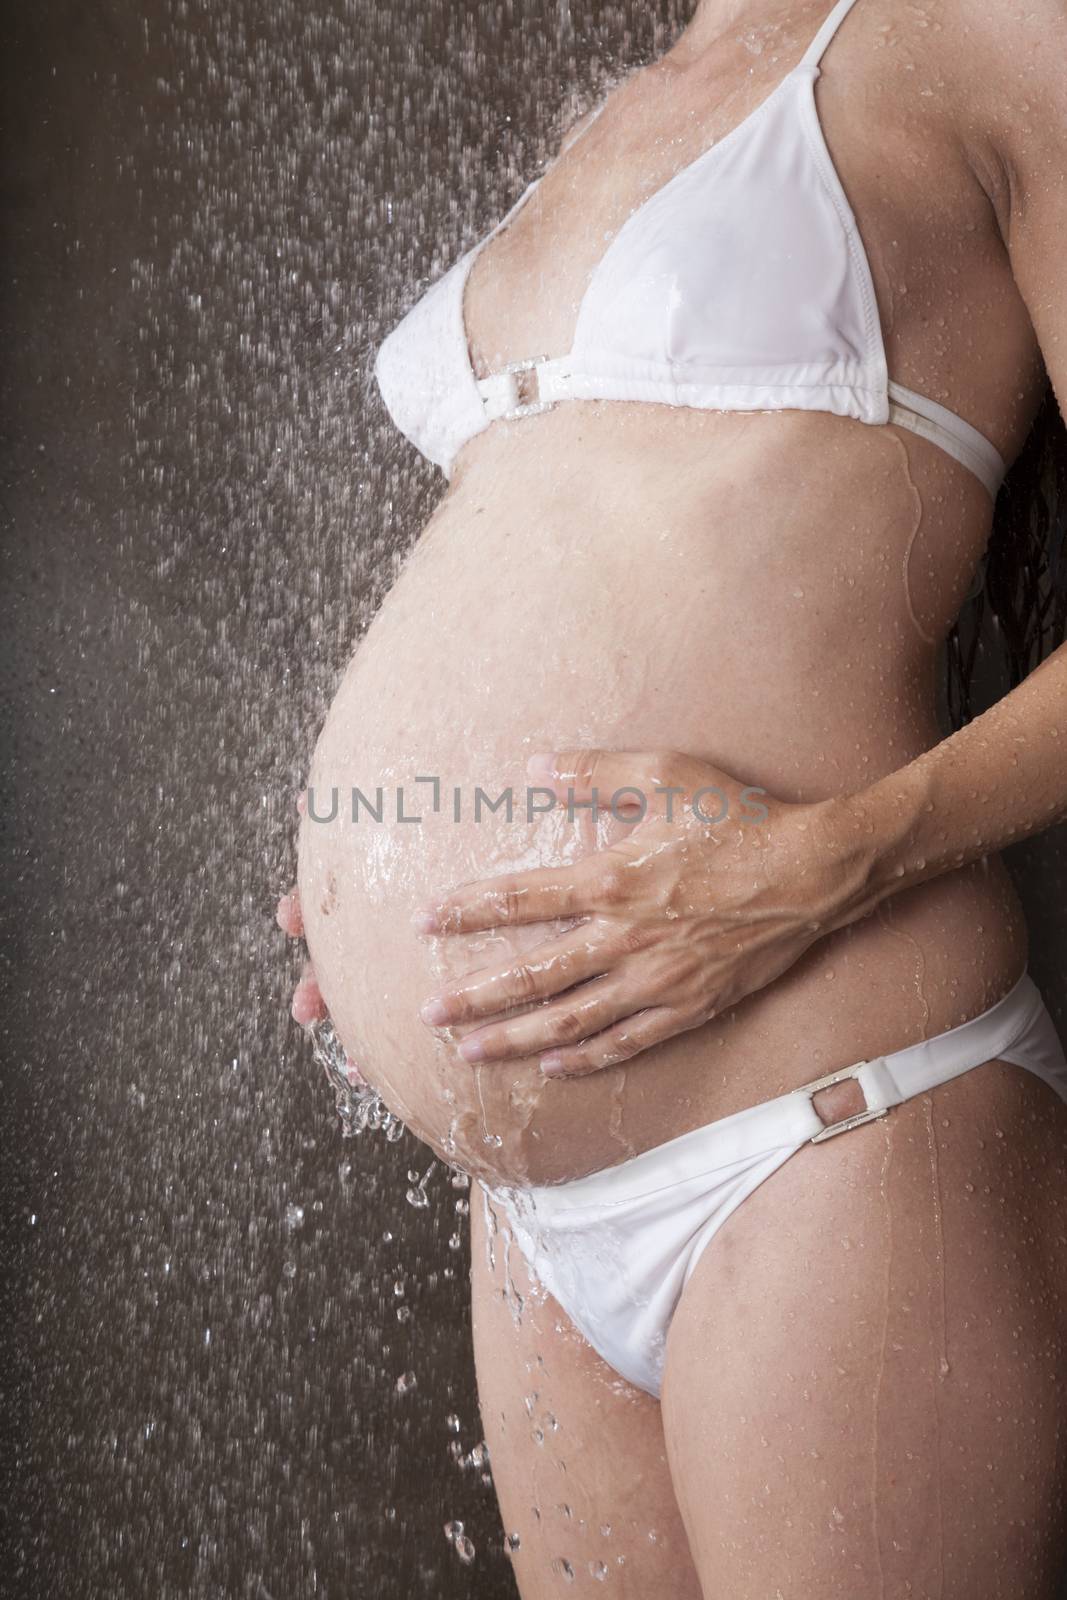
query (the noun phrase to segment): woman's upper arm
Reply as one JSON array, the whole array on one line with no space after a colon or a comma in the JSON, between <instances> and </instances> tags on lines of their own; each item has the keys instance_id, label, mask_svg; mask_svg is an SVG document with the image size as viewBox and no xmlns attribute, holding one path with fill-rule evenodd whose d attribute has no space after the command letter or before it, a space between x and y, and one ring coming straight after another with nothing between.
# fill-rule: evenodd
<instances>
[{"instance_id":1,"label":"woman's upper arm","mask_svg":"<svg viewBox=\"0 0 1067 1600\"><path fill-rule=\"evenodd\" d=\"M997 20L990 25L995 31L984 88L990 133L1007 185L1007 247L1014 279L1025 304L1062 413L1067 417L1067 0L1028 0L1026 7L1007 4L989 8Z\"/></svg>"},{"instance_id":2,"label":"woman's upper arm","mask_svg":"<svg viewBox=\"0 0 1067 1600\"><path fill-rule=\"evenodd\" d=\"M581 136L587 127L595 118L600 108L598 104L568 124L560 139L557 158L568 150Z\"/></svg>"}]
</instances>

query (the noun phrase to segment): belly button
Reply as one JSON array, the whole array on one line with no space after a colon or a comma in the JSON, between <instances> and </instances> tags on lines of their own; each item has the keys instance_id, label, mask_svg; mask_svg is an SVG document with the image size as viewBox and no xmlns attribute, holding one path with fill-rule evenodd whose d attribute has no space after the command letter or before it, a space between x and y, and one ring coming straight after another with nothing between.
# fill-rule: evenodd
<instances>
[{"instance_id":1,"label":"belly button","mask_svg":"<svg viewBox=\"0 0 1067 1600\"><path fill-rule=\"evenodd\" d=\"M336 874L331 871L327 877L326 888L320 902L320 911L323 916L330 916L336 908L337 902L337 885Z\"/></svg>"}]
</instances>

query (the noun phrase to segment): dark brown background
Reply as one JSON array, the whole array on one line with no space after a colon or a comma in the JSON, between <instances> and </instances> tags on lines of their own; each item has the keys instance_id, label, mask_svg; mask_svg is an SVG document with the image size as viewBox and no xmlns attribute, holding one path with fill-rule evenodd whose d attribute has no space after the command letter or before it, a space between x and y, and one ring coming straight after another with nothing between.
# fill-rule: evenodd
<instances>
[{"instance_id":1,"label":"dark brown background","mask_svg":"<svg viewBox=\"0 0 1067 1600\"><path fill-rule=\"evenodd\" d=\"M386 424L367 377L374 344L422 285L510 201L560 125L612 71L662 48L687 10L683 4L358 4L332 0L39 1L7 25L4 43L4 605L0 652L4 700L3 1204L5 1448L3 1593L26 1600L48 1597L507 1597L514 1593L490 1489L451 1457L447 1415L457 1412L464 1451L479 1441L465 1297L466 1250L449 1250L457 1193L438 1167L423 1211L406 1204L407 1169L426 1171L426 1152L371 1136L343 1145L304 1043L286 1017L294 960L272 925L274 896L292 876L292 800L338 673L441 484ZM1032 970L1064 1023L1063 831L1014 852L1036 935ZM441 1530L460 1517L478 1552L463 1568ZM399 1397L395 1380L410 1369L418 1387Z\"/></svg>"}]
</instances>

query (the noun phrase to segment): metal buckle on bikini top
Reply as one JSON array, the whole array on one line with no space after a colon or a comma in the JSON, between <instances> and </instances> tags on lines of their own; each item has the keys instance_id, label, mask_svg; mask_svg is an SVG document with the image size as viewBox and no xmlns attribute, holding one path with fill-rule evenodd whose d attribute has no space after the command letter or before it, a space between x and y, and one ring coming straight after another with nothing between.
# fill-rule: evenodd
<instances>
[{"instance_id":1,"label":"metal buckle on bikini top","mask_svg":"<svg viewBox=\"0 0 1067 1600\"><path fill-rule=\"evenodd\" d=\"M487 377L476 382L488 419L522 417L548 409L555 402L541 399L537 370L548 358L538 357L512 363Z\"/></svg>"},{"instance_id":2,"label":"metal buckle on bikini top","mask_svg":"<svg viewBox=\"0 0 1067 1600\"><path fill-rule=\"evenodd\" d=\"M827 1125L810 1138L809 1142L819 1142L885 1115L890 1107L885 1106L875 1109L868 1109ZM850 1078L857 1078L861 1069L871 1063L863 1061L837 1071L799 1087L796 1092L805 1094L810 1102L815 1092Z\"/></svg>"}]
</instances>

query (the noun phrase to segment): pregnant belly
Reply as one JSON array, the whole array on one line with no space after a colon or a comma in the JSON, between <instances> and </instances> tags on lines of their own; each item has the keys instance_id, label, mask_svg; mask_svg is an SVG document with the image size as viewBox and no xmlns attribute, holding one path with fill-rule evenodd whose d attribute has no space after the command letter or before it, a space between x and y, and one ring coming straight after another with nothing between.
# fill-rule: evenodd
<instances>
[{"instance_id":1,"label":"pregnant belly","mask_svg":"<svg viewBox=\"0 0 1067 1600\"><path fill-rule=\"evenodd\" d=\"M545 517L488 534L467 508L437 519L369 629L330 710L310 770L311 805L301 828L299 879L309 951L340 1038L389 1107L441 1156L490 1181L548 1183L587 1173L872 1053L888 1051L974 1015L1006 989L1024 960L1018 904L998 864L952 875L896 898L888 911L824 940L779 981L722 1017L646 1052L633 1062L573 1081L545 1081L534 1059L471 1066L457 1053L458 1033L429 1030L417 1009L449 979L523 950L559 930L545 925L429 940L413 931L412 912L459 883L513 869L565 863L628 830L622 822L526 812L526 759L530 753L577 746L685 749L786 798L845 790L899 765L936 736L900 673L898 718L886 712L901 631L881 600L865 616L852 587L837 619L822 605L814 628L796 604L800 578L779 559L761 578L748 625L735 602L753 542L726 539L709 554L707 533L675 528L669 542L636 527L594 543ZM829 707L817 688L840 679L841 655L858 638L845 707ZM837 636L833 675L813 655L828 634ZM788 620L768 636L758 617L771 614ZM639 574L633 548L644 540Z\"/></svg>"},{"instance_id":2,"label":"pregnant belly","mask_svg":"<svg viewBox=\"0 0 1067 1600\"><path fill-rule=\"evenodd\" d=\"M482 1177L534 1183L609 1164L637 1151L623 1068L566 1087L543 1079L535 1060L471 1065L458 1056L457 1043L467 1029L429 1030L419 1018L419 1006L450 980L529 948L559 930L561 923L433 939L414 933L411 913L458 883L503 872L566 862L628 831L625 825L533 809L547 802L527 789L525 754L559 742L542 727L540 740L531 739L529 719L512 720L513 701L482 692L464 716L454 697L426 680L423 693L400 713L396 674L401 662L372 629L333 709L315 754L300 844L300 887L308 945L332 1019L346 1048L391 1109L442 1157Z\"/></svg>"}]
</instances>

